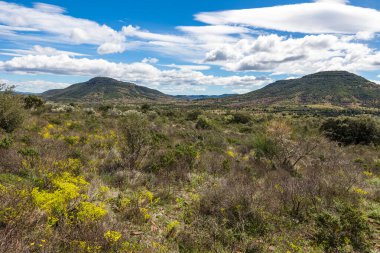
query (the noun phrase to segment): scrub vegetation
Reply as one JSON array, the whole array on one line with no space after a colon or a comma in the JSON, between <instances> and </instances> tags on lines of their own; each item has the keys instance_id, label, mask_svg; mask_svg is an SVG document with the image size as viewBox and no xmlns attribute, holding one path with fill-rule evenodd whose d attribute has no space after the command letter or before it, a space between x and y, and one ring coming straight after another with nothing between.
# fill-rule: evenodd
<instances>
[{"instance_id":1,"label":"scrub vegetation","mask_svg":"<svg viewBox=\"0 0 380 253\"><path fill-rule=\"evenodd\" d=\"M371 114L342 116L333 118L309 109L300 113L292 111L272 112L247 109L225 109L197 106L150 104L97 105L45 103L34 97L20 97L7 90L0 95L0 252L92 252L237 252L331 253L340 252L375 252L379 250L380 194L380 117Z\"/></svg>"}]
</instances>

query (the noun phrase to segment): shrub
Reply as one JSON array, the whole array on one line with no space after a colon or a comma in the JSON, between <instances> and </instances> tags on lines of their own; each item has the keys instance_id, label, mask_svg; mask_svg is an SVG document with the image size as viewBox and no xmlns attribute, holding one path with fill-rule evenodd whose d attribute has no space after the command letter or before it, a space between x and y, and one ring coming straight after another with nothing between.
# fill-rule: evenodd
<instances>
[{"instance_id":1,"label":"shrub","mask_svg":"<svg viewBox=\"0 0 380 253\"><path fill-rule=\"evenodd\" d=\"M234 113L230 119L230 123L246 124L250 122L251 118L249 114L243 113L235 113L235 115Z\"/></svg>"},{"instance_id":2,"label":"shrub","mask_svg":"<svg viewBox=\"0 0 380 253\"><path fill-rule=\"evenodd\" d=\"M150 127L147 119L140 113L129 113L127 117L125 117L121 120L119 124L119 128L123 137L121 144L122 152L123 159L128 163L129 168L137 168L141 165L142 160L148 152L151 141Z\"/></svg>"},{"instance_id":3,"label":"shrub","mask_svg":"<svg viewBox=\"0 0 380 253\"><path fill-rule=\"evenodd\" d=\"M39 97L34 95L29 95L24 98L24 105L25 109L35 109L43 106L44 105L44 101Z\"/></svg>"},{"instance_id":4,"label":"shrub","mask_svg":"<svg viewBox=\"0 0 380 253\"><path fill-rule=\"evenodd\" d=\"M0 128L4 129L7 132L12 132L22 124L24 120L25 116L25 112L23 108L23 102L20 96L16 95L12 92L12 88L0 84Z\"/></svg>"},{"instance_id":5,"label":"shrub","mask_svg":"<svg viewBox=\"0 0 380 253\"><path fill-rule=\"evenodd\" d=\"M343 119L329 119L323 123L320 129L330 140L338 142L345 145L358 144L362 144L367 145L372 143L376 144L380 144L380 132L374 121L368 118L355 118L357 119L349 118L345 118Z\"/></svg>"},{"instance_id":6,"label":"shrub","mask_svg":"<svg viewBox=\"0 0 380 253\"><path fill-rule=\"evenodd\" d=\"M193 110L191 111L187 114L186 119L189 120L193 121L198 119L198 118L202 113L202 111L200 110Z\"/></svg>"},{"instance_id":7,"label":"shrub","mask_svg":"<svg viewBox=\"0 0 380 253\"><path fill-rule=\"evenodd\" d=\"M149 104L144 104L141 106L141 110L146 113L148 111L152 108L151 107Z\"/></svg>"},{"instance_id":8,"label":"shrub","mask_svg":"<svg viewBox=\"0 0 380 253\"><path fill-rule=\"evenodd\" d=\"M210 120L205 116L201 115L202 116L199 116L196 124L196 128L198 129L202 129L206 130L207 129L212 129L212 124Z\"/></svg>"},{"instance_id":9,"label":"shrub","mask_svg":"<svg viewBox=\"0 0 380 253\"><path fill-rule=\"evenodd\" d=\"M357 252L369 252L369 245L368 241L369 237L369 227L367 222L360 211L351 207L344 206L337 209L337 214L333 214L325 211L318 215L316 220L317 230L315 237L315 241L324 248L325 252L341 252L345 247L350 246Z\"/></svg>"},{"instance_id":10,"label":"shrub","mask_svg":"<svg viewBox=\"0 0 380 253\"><path fill-rule=\"evenodd\" d=\"M13 139L9 137L5 137L1 140L0 141L0 148L3 149L9 149L10 147L13 143Z\"/></svg>"}]
</instances>

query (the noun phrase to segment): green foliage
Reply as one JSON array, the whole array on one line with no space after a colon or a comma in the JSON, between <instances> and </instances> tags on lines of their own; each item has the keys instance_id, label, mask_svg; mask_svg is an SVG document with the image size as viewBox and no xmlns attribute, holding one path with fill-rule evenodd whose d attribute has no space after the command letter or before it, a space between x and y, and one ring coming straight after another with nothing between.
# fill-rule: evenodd
<instances>
[{"instance_id":1,"label":"green foliage","mask_svg":"<svg viewBox=\"0 0 380 253\"><path fill-rule=\"evenodd\" d=\"M23 108L23 102L20 96L14 94L11 89L5 86L0 84L0 128L4 129L7 132L12 132L22 124L24 120L25 116L25 112Z\"/></svg>"},{"instance_id":2,"label":"green foliage","mask_svg":"<svg viewBox=\"0 0 380 253\"><path fill-rule=\"evenodd\" d=\"M124 160L127 162L130 168L138 168L140 165L142 159L144 158L148 151L151 141L150 125L147 119L143 115L136 113L131 113L120 121L119 126L123 139L122 146L121 146L123 153Z\"/></svg>"},{"instance_id":3,"label":"green foliage","mask_svg":"<svg viewBox=\"0 0 380 253\"><path fill-rule=\"evenodd\" d=\"M321 127L321 131L330 139L341 143L345 145L356 144L362 144L367 145L372 143L375 144L380 144L380 130L374 121L368 118L344 118L342 119L329 119L323 123Z\"/></svg>"},{"instance_id":4,"label":"green foliage","mask_svg":"<svg viewBox=\"0 0 380 253\"><path fill-rule=\"evenodd\" d=\"M230 123L245 124L249 123L251 119L250 115L246 113L234 113L229 121Z\"/></svg>"},{"instance_id":5,"label":"green foliage","mask_svg":"<svg viewBox=\"0 0 380 253\"><path fill-rule=\"evenodd\" d=\"M24 97L24 105L25 109L30 109L34 108L34 109L42 107L44 105L44 101L39 97L34 95L31 95Z\"/></svg>"},{"instance_id":6,"label":"green foliage","mask_svg":"<svg viewBox=\"0 0 380 253\"><path fill-rule=\"evenodd\" d=\"M7 136L6 136L1 140L0 141L0 149L9 149L13 143L13 139Z\"/></svg>"},{"instance_id":7,"label":"green foliage","mask_svg":"<svg viewBox=\"0 0 380 253\"><path fill-rule=\"evenodd\" d=\"M39 156L39 152L36 149L27 147L25 148L23 148L18 151L18 153L25 157L37 157Z\"/></svg>"},{"instance_id":8,"label":"green foliage","mask_svg":"<svg viewBox=\"0 0 380 253\"><path fill-rule=\"evenodd\" d=\"M151 109L151 106L150 105L145 103L146 104L141 105L141 110L146 113L147 112Z\"/></svg>"},{"instance_id":9,"label":"green foliage","mask_svg":"<svg viewBox=\"0 0 380 253\"><path fill-rule=\"evenodd\" d=\"M370 252L369 238L369 227L368 223L360 211L352 207L345 206L338 208L336 215L325 211L318 215L316 220L317 230L315 237L316 243L324 248L325 252L344 252L344 248L351 247L358 252Z\"/></svg>"},{"instance_id":10,"label":"green foliage","mask_svg":"<svg viewBox=\"0 0 380 253\"><path fill-rule=\"evenodd\" d=\"M189 112L188 111L186 118L187 120L191 120L192 121L197 120L200 115L202 115L202 111L200 110L193 110Z\"/></svg>"},{"instance_id":11,"label":"green foliage","mask_svg":"<svg viewBox=\"0 0 380 253\"><path fill-rule=\"evenodd\" d=\"M206 116L200 115L197 120L196 127L198 129L209 130L213 128L213 126L210 120Z\"/></svg>"}]
</instances>

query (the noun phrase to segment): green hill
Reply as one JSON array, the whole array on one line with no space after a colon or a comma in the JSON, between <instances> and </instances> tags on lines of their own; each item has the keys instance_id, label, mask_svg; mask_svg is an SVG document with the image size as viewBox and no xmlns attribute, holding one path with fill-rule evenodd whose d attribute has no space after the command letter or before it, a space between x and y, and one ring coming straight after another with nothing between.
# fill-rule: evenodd
<instances>
[{"instance_id":1,"label":"green hill","mask_svg":"<svg viewBox=\"0 0 380 253\"><path fill-rule=\"evenodd\" d=\"M373 83L362 77L345 71L326 71L308 75L298 79L285 80L277 81L264 87L264 88L242 95L226 98L222 102L243 105L279 105L283 106L290 105L304 105L327 104L346 107L357 106L376 107L380 107L380 85Z\"/></svg>"},{"instance_id":2,"label":"green hill","mask_svg":"<svg viewBox=\"0 0 380 253\"><path fill-rule=\"evenodd\" d=\"M151 100L170 99L170 96L153 89L137 85L132 83L119 81L111 78L103 77L95 77L86 82L74 84L64 89L56 89L47 91L41 94L46 100L61 101L88 101L93 102L118 100Z\"/></svg>"}]
</instances>

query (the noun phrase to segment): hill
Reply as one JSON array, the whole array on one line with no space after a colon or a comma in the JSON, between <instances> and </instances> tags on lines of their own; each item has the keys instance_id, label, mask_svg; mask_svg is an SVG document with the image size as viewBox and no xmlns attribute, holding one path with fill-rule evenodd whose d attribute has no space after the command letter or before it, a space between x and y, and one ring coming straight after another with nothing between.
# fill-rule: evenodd
<instances>
[{"instance_id":1,"label":"hill","mask_svg":"<svg viewBox=\"0 0 380 253\"><path fill-rule=\"evenodd\" d=\"M277 81L264 87L264 88L245 94L221 99L222 103L244 105L277 105L282 106L326 104L347 107L357 106L374 107L380 108L380 85L374 83L360 76L344 71L326 71L308 75L298 79L284 80Z\"/></svg>"},{"instance_id":2,"label":"hill","mask_svg":"<svg viewBox=\"0 0 380 253\"><path fill-rule=\"evenodd\" d=\"M111 78L103 77L96 77L84 82L75 84L63 89L50 90L41 94L46 100L61 101L88 101L95 102L99 101L126 100L155 100L170 99L171 97L159 91L127 82L119 81Z\"/></svg>"}]
</instances>

